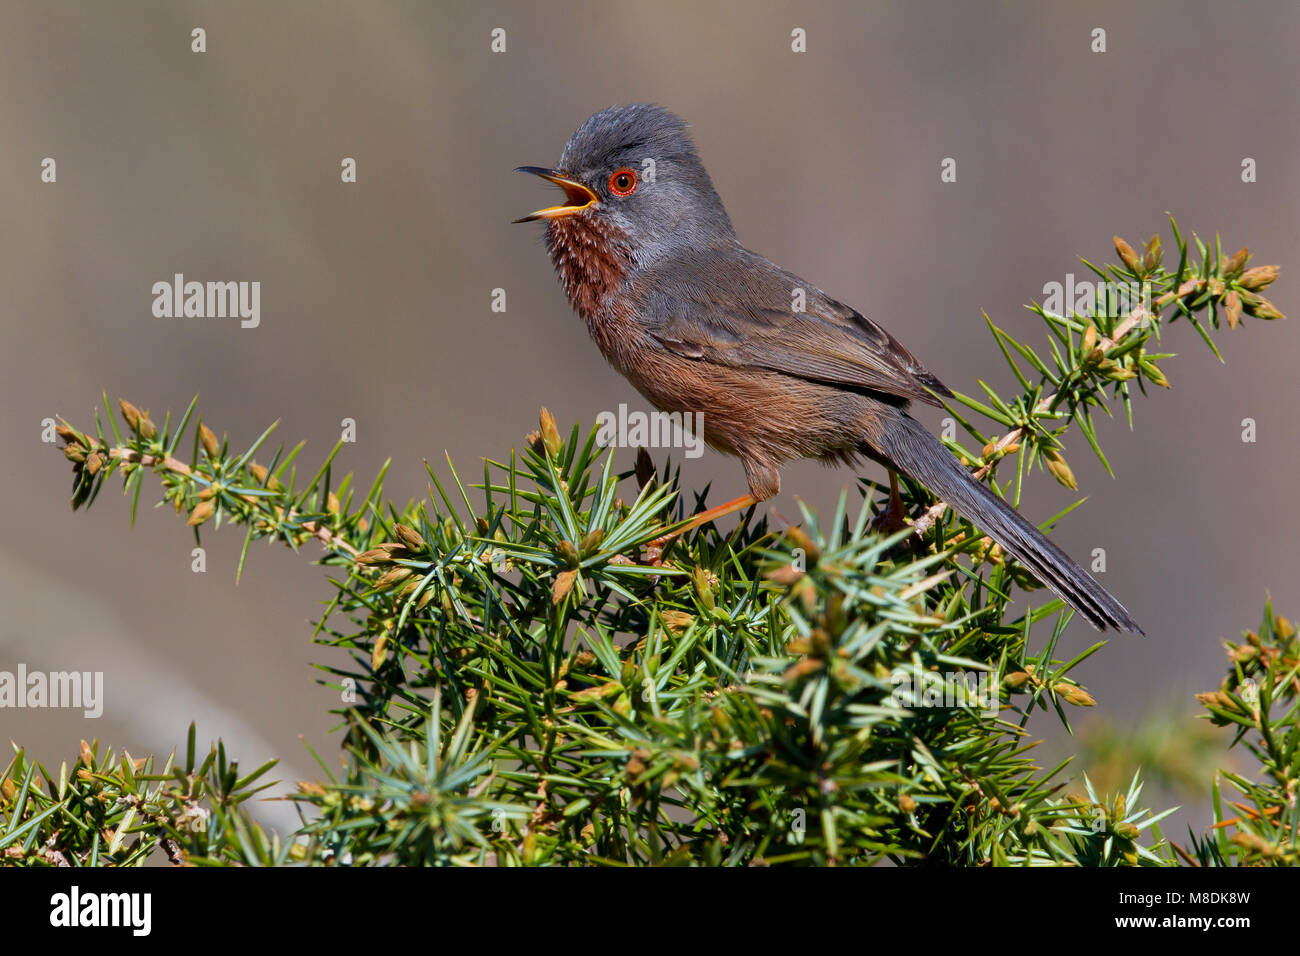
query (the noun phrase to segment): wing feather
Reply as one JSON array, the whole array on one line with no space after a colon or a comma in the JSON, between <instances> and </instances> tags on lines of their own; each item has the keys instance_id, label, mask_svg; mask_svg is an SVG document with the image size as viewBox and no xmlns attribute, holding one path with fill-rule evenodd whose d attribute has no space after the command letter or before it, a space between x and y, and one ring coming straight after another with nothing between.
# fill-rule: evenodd
<instances>
[{"instance_id":1,"label":"wing feather","mask_svg":"<svg viewBox=\"0 0 1300 956\"><path fill-rule=\"evenodd\" d=\"M637 286L646 291L637 311L640 324L663 348L683 357L736 368L756 367L826 384L867 390L941 406L935 395L952 397L951 391L888 332L874 322L807 283L747 250L738 261L733 249L685 262L674 262L669 275L647 275ZM797 311L794 304L801 296L804 311Z\"/></svg>"}]
</instances>

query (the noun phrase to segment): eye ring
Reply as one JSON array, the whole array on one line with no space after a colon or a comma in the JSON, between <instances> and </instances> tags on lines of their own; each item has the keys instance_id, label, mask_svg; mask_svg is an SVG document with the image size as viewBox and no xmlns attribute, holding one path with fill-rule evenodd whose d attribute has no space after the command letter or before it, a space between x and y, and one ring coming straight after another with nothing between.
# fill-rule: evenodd
<instances>
[{"instance_id":1,"label":"eye ring","mask_svg":"<svg viewBox=\"0 0 1300 956\"><path fill-rule=\"evenodd\" d=\"M631 195L636 189L638 185L638 178L636 172L629 168L624 168L614 172L608 179L608 188L612 194L619 197L625 197Z\"/></svg>"}]
</instances>

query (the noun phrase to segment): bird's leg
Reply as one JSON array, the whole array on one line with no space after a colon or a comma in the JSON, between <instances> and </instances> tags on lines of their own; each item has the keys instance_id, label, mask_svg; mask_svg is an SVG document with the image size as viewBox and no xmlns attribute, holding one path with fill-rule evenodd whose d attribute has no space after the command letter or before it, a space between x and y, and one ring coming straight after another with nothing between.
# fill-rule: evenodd
<instances>
[{"instance_id":1,"label":"bird's leg","mask_svg":"<svg viewBox=\"0 0 1300 956\"><path fill-rule=\"evenodd\" d=\"M899 494L897 474L893 469L889 469L890 494L887 505L872 521L872 528L887 535L903 530L909 526L907 521L905 508Z\"/></svg>"},{"instance_id":2,"label":"bird's leg","mask_svg":"<svg viewBox=\"0 0 1300 956\"><path fill-rule=\"evenodd\" d=\"M729 502L707 510L697 515L684 527L655 539L645 545L647 561L653 565L659 564L663 554L671 544L684 534L732 513L744 510L758 503L756 498L751 494L746 494Z\"/></svg>"}]
</instances>

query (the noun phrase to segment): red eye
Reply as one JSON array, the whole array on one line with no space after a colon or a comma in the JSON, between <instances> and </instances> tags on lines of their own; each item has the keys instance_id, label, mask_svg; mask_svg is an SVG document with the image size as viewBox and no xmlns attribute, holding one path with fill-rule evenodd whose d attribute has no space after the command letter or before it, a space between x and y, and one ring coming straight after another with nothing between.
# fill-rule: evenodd
<instances>
[{"instance_id":1,"label":"red eye","mask_svg":"<svg viewBox=\"0 0 1300 956\"><path fill-rule=\"evenodd\" d=\"M609 191L618 197L625 197L633 193L637 187L638 181L636 173L631 169L621 169L611 175L608 182Z\"/></svg>"}]
</instances>

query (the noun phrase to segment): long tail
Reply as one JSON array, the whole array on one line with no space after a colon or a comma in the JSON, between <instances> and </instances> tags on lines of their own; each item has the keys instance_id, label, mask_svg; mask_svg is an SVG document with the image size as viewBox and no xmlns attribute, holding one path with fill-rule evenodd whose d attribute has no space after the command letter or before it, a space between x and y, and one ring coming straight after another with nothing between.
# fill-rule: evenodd
<instances>
[{"instance_id":1,"label":"long tail","mask_svg":"<svg viewBox=\"0 0 1300 956\"><path fill-rule=\"evenodd\" d=\"M882 421L872 428L868 443L877 458L883 457L900 471L925 485L957 512L972 522L1034 573L1036 577L1100 631L1110 627L1136 634L1144 633L1126 609L1056 545L989 488L973 479L941 442L905 412L889 407Z\"/></svg>"}]
</instances>

